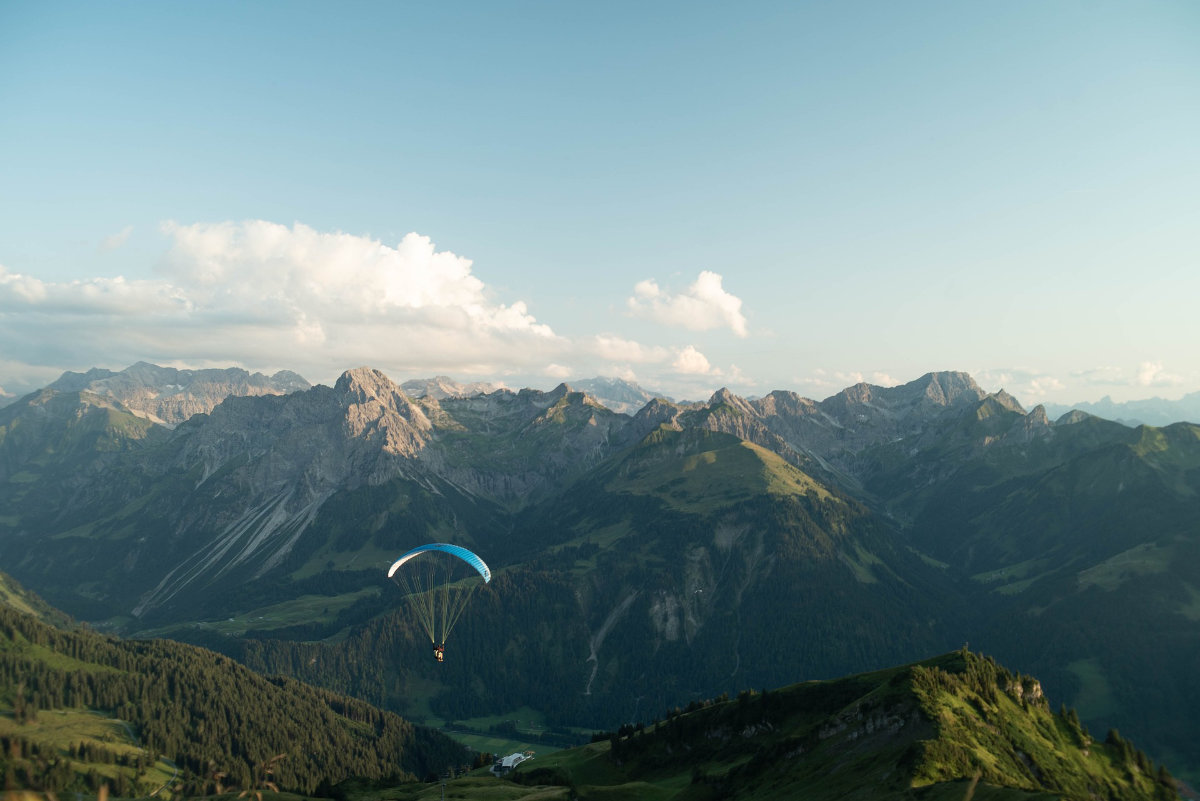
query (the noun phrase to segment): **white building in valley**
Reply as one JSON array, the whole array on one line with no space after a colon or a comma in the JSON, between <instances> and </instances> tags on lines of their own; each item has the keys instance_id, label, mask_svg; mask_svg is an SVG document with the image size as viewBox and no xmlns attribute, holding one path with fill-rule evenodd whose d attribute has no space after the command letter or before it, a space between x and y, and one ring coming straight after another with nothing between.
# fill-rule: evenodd
<instances>
[{"instance_id":1,"label":"white building in valley","mask_svg":"<svg viewBox=\"0 0 1200 801\"><path fill-rule=\"evenodd\" d=\"M514 753L510 755L496 760L493 764L491 771L494 775L499 776L504 775L523 762L533 758L534 751L528 751L521 753Z\"/></svg>"}]
</instances>

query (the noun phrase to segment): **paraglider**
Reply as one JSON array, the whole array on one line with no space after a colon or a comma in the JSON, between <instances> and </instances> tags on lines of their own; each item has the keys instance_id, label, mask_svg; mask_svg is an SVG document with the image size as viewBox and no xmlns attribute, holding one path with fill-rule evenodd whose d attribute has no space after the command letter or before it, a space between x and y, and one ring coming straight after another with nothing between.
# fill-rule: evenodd
<instances>
[{"instance_id":1,"label":"paraglider","mask_svg":"<svg viewBox=\"0 0 1200 801\"><path fill-rule=\"evenodd\" d=\"M403 555L392 564L387 575L405 590L414 613L433 645L434 657L438 662L444 661L445 640L465 609L476 587L491 581L491 571L478 555L463 547L444 543L434 543L414 548Z\"/></svg>"}]
</instances>

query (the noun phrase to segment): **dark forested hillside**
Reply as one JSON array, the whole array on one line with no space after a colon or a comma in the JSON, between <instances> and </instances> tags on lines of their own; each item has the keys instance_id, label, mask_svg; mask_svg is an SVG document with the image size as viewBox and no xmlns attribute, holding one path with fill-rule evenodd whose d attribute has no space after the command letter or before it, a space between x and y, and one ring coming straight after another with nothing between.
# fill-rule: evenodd
<instances>
[{"instance_id":1,"label":"dark forested hillside","mask_svg":"<svg viewBox=\"0 0 1200 801\"><path fill-rule=\"evenodd\" d=\"M322 782L335 782L347 777L422 777L465 762L465 751L447 738L364 703L289 679L263 677L216 653L169 641L123 641L84 631L65 631L43 624L30 615L0 603L0 733L8 745L0 756L12 786L54 791L97 788L98 782L112 783L122 795L144 794L155 788L148 771L163 758L177 771L176 789L188 794L202 794L216 785L253 788L270 761L273 781L282 787L310 793ZM90 738L86 731L99 725L110 735ZM96 764L114 766L104 775L96 772Z\"/></svg>"}]
</instances>

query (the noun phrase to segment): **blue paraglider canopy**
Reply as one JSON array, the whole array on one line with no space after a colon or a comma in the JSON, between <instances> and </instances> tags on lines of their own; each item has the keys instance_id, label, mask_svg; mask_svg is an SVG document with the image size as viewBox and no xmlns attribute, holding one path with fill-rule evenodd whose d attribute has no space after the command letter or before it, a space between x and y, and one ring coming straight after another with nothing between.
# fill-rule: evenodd
<instances>
[{"instance_id":1,"label":"blue paraglider canopy","mask_svg":"<svg viewBox=\"0 0 1200 801\"><path fill-rule=\"evenodd\" d=\"M470 550L457 545L442 543L432 543L415 548L406 553L393 563L387 573L388 577L393 577L398 569L406 562L423 553L434 551L441 551L458 557L475 569L483 578L485 583L489 582L491 577L491 571L481 558Z\"/></svg>"}]
</instances>

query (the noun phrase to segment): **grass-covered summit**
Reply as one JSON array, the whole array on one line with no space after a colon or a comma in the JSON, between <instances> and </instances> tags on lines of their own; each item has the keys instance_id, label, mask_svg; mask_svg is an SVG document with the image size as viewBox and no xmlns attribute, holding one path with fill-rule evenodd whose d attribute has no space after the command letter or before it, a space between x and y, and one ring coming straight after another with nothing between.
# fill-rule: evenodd
<instances>
[{"instance_id":1,"label":"grass-covered summit","mask_svg":"<svg viewBox=\"0 0 1200 801\"><path fill-rule=\"evenodd\" d=\"M767 692L752 692L673 710L651 724L625 727L584 747L539 757L517 770L516 779L524 783L562 786L565 797L694 801L705 799L913 799L1176 799L1173 778L1115 732L1094 740L1071 710L1052 711L1037 680L1012 673L991 659L963 650L911 665L829 681L807 682Z\"/></svg>"}]
</instances>

